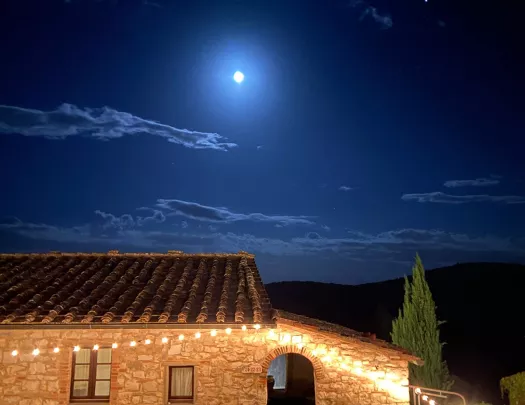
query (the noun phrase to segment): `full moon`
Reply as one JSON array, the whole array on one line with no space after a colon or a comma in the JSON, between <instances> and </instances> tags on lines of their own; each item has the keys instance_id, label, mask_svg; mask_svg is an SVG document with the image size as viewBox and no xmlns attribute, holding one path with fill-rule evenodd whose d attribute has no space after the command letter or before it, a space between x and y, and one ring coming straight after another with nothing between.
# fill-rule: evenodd
<instances>
[{"instance_id":1,"label":"full moon","mask_svg":"<svg viewBox=\"0 0 525 405\"><path fill-rule=\"evenodd\" d=\"M233 76L233 79L238 83L239 83L243 82L244 78L244 74L242 72L238 71L236 71Z\"/></svg>"}]
</instances>

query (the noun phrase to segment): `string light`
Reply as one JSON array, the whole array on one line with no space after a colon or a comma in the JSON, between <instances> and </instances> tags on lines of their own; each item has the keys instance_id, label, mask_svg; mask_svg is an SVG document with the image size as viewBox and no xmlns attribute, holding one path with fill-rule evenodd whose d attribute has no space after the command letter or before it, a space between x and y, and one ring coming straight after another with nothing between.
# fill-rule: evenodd
<instances>
[{"instance_id":1,"label":"string light","mask_svg":"<svg viewBox=\"0 0 525 405\"><path fill-rule=\"evenodd\" d=\"M150 339L146 339L145 342L146 346L147 345L151 344L151 340Z\"/></svg>"},{"instance_id":2,"label":"string light","mask_svg":"<svg viewBox=\"0 0 525 405\"><path fill-rule=\"evenodd\" d=\"M40 352L38 348L34 349L32 353L34 357L35 356L38 356Z\"/></svg>"},{"instance_id":3,"label":"string light","mask_svg":"<svg viewBox=\"0 0 525 405\"><path fill-rule=\"evenodd\" d=\"M168 338L167 337L163 337L161 340L163 344L166 344L168 342Z\"/></svg>"},{"instance_id":4,"label":"string light","mask_svg":"<svg viewBox=\"0 0 525 405\"><path fill-rule=\"evenodd\" d=\"M302 349L304 346L304 344L302 343L298 343L300 344L297 344L298 349Z\"/></svg>"},{"instance_id":5,"label":"string light","mask_svg":"<svg viewBox=\"0 0 525 405\"><path fill-rule=\"evenodd\" d=\"M131 341L130 344L131 347L135 347L137 343L135 342L137 341Z\"/></svg>"},{"instance_id":6,"label":"string light","mask_svg":"<svg viewBox=\"0 0 525 405\"><path fill-rule=\"evenodd\" d=\"M415 391L415 393L419 395L420 393L421 395L421 389L420 388L416 388Z\"/></svg>"},{"instance_id":7,"label":"string light","mask_svg":"<svg viewBox=\"0 0 525 405\"><path fill-rule=\"evenodd\" d=\"M198 339L202 338L201 337L201 333L200 332L196 332L195 334L195 338Z\"/></svg>"},{"instance_id":8,"label":"string light","mask_svg":"<svg viewBox=\"0 0 525 405\"><path fill-rule=\"evenodd\" d=\"M225 331L225 333L229 335L230 333L231 335L232 329L231 328L227 328Z\"/></svg>"},{"instance_id":9,"label":"string light","mask_svg":"<svg viewBox=\"0 0 525 405\"><path fill-rule=\"evenodd\" d=\"M211 330L210 335L214 337L217 335L217 331L215 330Z\"/></svg>"},{"instance_id":10,"label":"string light","mask_svg":"<svg viewBox=\"0 0 525 405\"><path fill-rule=\"evenodd\" d=\"M113 350L114 349L118 348L118 344L117 343L113 343L112 346Z\"/></svg>"},{"instance_id":11,"label":"string light","mask_svg":"<svg viewBox=\"0 0 525 405\"><path fill-rule=\"evenodd\" d=\"M14 357L18 355L18 351L17 350L13 350L11 353L12 356Z\"/></svg>"},{"instance_id":12,"label":"string light","mask_svg":"<svg viewBox=\"0 0 525 405\"><path fill-rule=\"evenodd\" d=\"M428 396L427 395L423 395L422 398L425 402L426 401L428 400Z\"/></svg>"},{"instance_id":13,"label":"string light","mask_svg":"<svg viewBox=\"0 0 525 405\"><path fill-rule=\"evenodd\" d=\"M184 340L184 335L182 334L180 334L178 338L181 342L182 341Z\"/></svg>"},{"instance_id":14,"label":"string light","mask_svg":"<svg viewBox=\"0 0 525 405\"><path fill-rule=\"evenodd\" d=\"M60 349L59 347L55 347L53 350L54 353L59 353Z\"/></svg>"},{"instance_id":15,"label":"string light","mask_svg":"<svg viewBox=\"0 0 525 405\"><path fill-rule=\"evenodd\" d=\"M80 346L76 345L75 347L74 345L73 351L75 352L79 352L80 350Z\"/></svg>"},{"instance_id":16,"label":"string light","mask_svg":"<svg viewBox=\"0 0 525 405\"><path fill-rule=\"evenodd\" d=\"M254 327L257 331L258 330L261 328L260 324L255 324Z\"/></svg>"},{"instance_id":17,"label":"string light","mask_svg":"<svg viewBox=\"0 0 525 405\"><path fill-rule=\"evenodd\" d=\"M429 405L435 405L436 404L434 400L432 399L430 400L429 401Z\"/></svg>"},{"instance_id":18,"label":"string light","mask_svg":"<svg viewBox=\"0 0 525 405\"><path fill-rule=\"evenodd\" d=\"M242 325L242 330L245 331L247 330L247 326L246 325Z\"/></svg>"},{"instance_id":19,"label":"string light","mask_svg":"<svg viewBox=\"0 0 525 405\"><path fill-rule=\"evenodd\" d=\"M96 351L99 349L99 345L97 344L96 343L93 347L93 350Z\"/></svg>"}]
</instances>

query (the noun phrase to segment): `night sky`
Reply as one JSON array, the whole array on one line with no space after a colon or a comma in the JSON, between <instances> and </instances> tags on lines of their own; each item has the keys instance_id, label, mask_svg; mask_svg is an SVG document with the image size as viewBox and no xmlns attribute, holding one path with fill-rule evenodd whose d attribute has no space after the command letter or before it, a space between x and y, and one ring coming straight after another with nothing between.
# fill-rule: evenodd
<instances>
[{"instance_id":1,"label":"night sky","mask_svg":"<svg viewBox=\"0 0 525 405\"><path fill-rule=\"evenodd\" d=\"M417 251L428 269L468 261L525 262L525 131L522 26L518 5L455 0L258 1L98 0L2 0L0 7L0 251L153 251L182 250L188 252L246 251L254 253L265 281L306 280L347 283L362 283L398 277L408 272ZM231 78L238 69L246 75L241 85Z\"/></svg>"}]
</instances>

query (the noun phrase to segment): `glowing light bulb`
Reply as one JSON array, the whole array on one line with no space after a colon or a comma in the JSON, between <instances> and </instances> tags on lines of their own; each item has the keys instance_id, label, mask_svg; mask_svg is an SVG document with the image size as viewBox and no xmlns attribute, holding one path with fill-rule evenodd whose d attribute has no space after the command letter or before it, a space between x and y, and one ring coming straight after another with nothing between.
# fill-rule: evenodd
<instances>
[{"instance_id":1,"label":"glowing light bulb","mask_svg":"<svg viewBox=\"0 0 525 405\"><path fill-rule=\"evenodd\" d=\"M93 347L93 350L96 351L99 349L99 345L97 344L96 343Z\"/></svg>"},{"instance_id":2,"label":"glowing light bulb","mask_svg":"<svg viewBox=\"0 0 525 405\"><path fill-rule=\"evenodd\" d=\"M242 330L245 331L247 330L247 326L246 325L242 325Z\"/></svg>"},{"instance_id":3,"label":"glowing light bulb","mask_svg":"<svg viewBox=\"0 0 525 405\"><path fill-rule=\"evenodd\" d=\"M232 329L231 328L227 328L225 331L225 333L229 335L230 333L231 335Z\"/></svg>"},{"instance_id":4,"label":"glowing light bulb","mask_svg":"<svg viewBox=\"0 0 525 405\"><path fill-rule=\"evenodd\" d=\"M17 350L13 350L11 353L12 356L14 357L18 355L18 351Z\"/></svg>"},{"instance_id":5,"label":"glowing light bulb","mask_svg":"<svg viewBox=\"0 0 525 405\"><path fill-rule=\"evenodd\" d=\"M163 337L161 340L163 344L166 344L168 342L168 338L167 337Z\"/></svg>"},{"instance_id":6,"label":"glowing light bulb","mask_svg":"<svg viewBox=\"0 0 525 405\"><path fill-rule=\"evenodd\" d=\"M416 394L421 394L421 389L420 388L416 388L415 390Z\"/></svg>"},{"instance_id":7,"label":"glowing light bulb","mask_svg":"<svg viewBox=\"0 0 525 405\"><path fill-rule=\"evenodd\" d=\"M312 352L313 357L314 356L317 356L318 352L315 348Z\"/></svg>"},{"instance_id":8,"label":"glowing light bulb","mask_svg":"<svg viewBox=\"0 0 525 405\"><path fill-rule=\"evenodd\" d=\"M145 342L146 346L147 345L151 344L151 340L150 339L146 339Z\"/></svg>"},{"instance_id":9,"label":"glowing light bulb","mask_svg":"<svg viewBox=\"0 0 525 405\"><path fill-rule=\"evenodd\" d=\"M184 340L184 335L182 334L180 334L178 338L180 341Z\"/></svg>"},{"instance_id":10,"label":"glowing light bulb","mask_svg":"<svg viewBox=\"0 0 525 405\"><path fill-rule=\"evenodd\" d=\"M114 349L118 348L118 344L117 343L113 343L112 346L113 350Z\"/></svg>"},{"instance_id":11,"label":"glowing light bulb","mask_svg":"<svg viewBox=\"0 0 525 405\"><path fill-rule=\"evenodd\" d=\"M429 401L429 405L435 405L435 401L432 399L430 400Z\"/></svg>"},{"instance_id":12,"label":"glowing light bulb","mask_svg":"<svg viewBox=\"0 0 525 405\"><path fill-rule=\"evenodd\" d=\"M356 368L353 370L355 374L360 375L364 374L363 373L363 370L360 368Z\"/></svg>"},{"instance_id":13,"label":"glowing light bulb","mask_svg":"<svg viewBox=\"0 0 525 405\"><path fill-rule=\"evenodd\" d=\"M210 335L212 336L216 336L217 335L217 331L215 330L211 330Z\"/></svg>"},{"instance_id":14,"label":"glowing light bulb","mask_svg":"<svg viewBox=\"0 0 525 405\"><path fill-rule=\"evenodd\" d=\"M258 330L261 328L260 324L255 324L254 327L257 331Z\"/></svg>"},{"instance_id":15,"label":"glowing light bulb","mask_svg":"<svg viewBox=\"0 0 525 405\"><path fill-rule=\"evenodd\" d=\"M200 332L196 332L195 334L195 338L198 339L202 338L201 337L201 333Z\"/></svg>"},{"instance_id":16,"label":"glowing light bulb","mask_svg":"<svg viewBox=\"0 0 525 405\"><path fill-rule=\"evenodd\" d=\"M40 352L38 348L37 348L35 349L34 349L32 353L34 357L35 356L39 355Z\"/></svg>"},{"instance_id":17,"label":"glowing light bulb","mask_svg":"<svg viewBox=\"0 0 525 405\"><path fill-rule=\"evenodd\" d=\"M131 347L135 347L137 343L135 342L137 341L131 341L130 344Z\"/></svg>"},{"instance_id":18,"label":"glowing light bulb","mask_svg":"<svg viewBox=\"0 0 525 405\"><path fill-rule=\"evenodd\" d=\"M423 395L422 398L425 402L426 401L428 400L428 396L427 395Z\"/></svg>"},{"instance_id":19,"label":"glowing light bulb","mask_svg":"<svg viewBox=\"0 0 525 405\"><path fill-rule=\"evenodd\" d=\"M57 347L56 346L53 350L54 353L59 353L60 349Z\"/></svg>"},{"instance_id":20,"label":"glowing light bulb","mask_svg":"<svg viewBox=\"0 0 525 405\"><path fill-rule=\"evenodd\" d=\"M75 347L74 345L73 351L75 352L79 352L80 350L80 346L76 345Z\"/></svg>"}]
</instances>

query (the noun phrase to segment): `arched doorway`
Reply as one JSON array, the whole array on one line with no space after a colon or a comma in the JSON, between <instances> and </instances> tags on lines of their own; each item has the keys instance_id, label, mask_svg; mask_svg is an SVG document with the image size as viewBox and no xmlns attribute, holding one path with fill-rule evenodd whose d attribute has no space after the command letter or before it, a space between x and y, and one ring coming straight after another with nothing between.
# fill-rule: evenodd
<instances>
[{"instance_id":1,"label":"arched doorway","mask_svg":"<svg viewBox=\"0 0 525 405\"><path fill-rule=\"evenodd\" d=\"M322 366L317 358L304 348L300 349L294 346L287 347L280 347L269 354L263 365L266 371L264 377L273 376L274 381L273 390L270 385L268 386L267 401L268 405L315 405L315 385L316 377L321 371Z\"/></svg>"}]
</instances>

